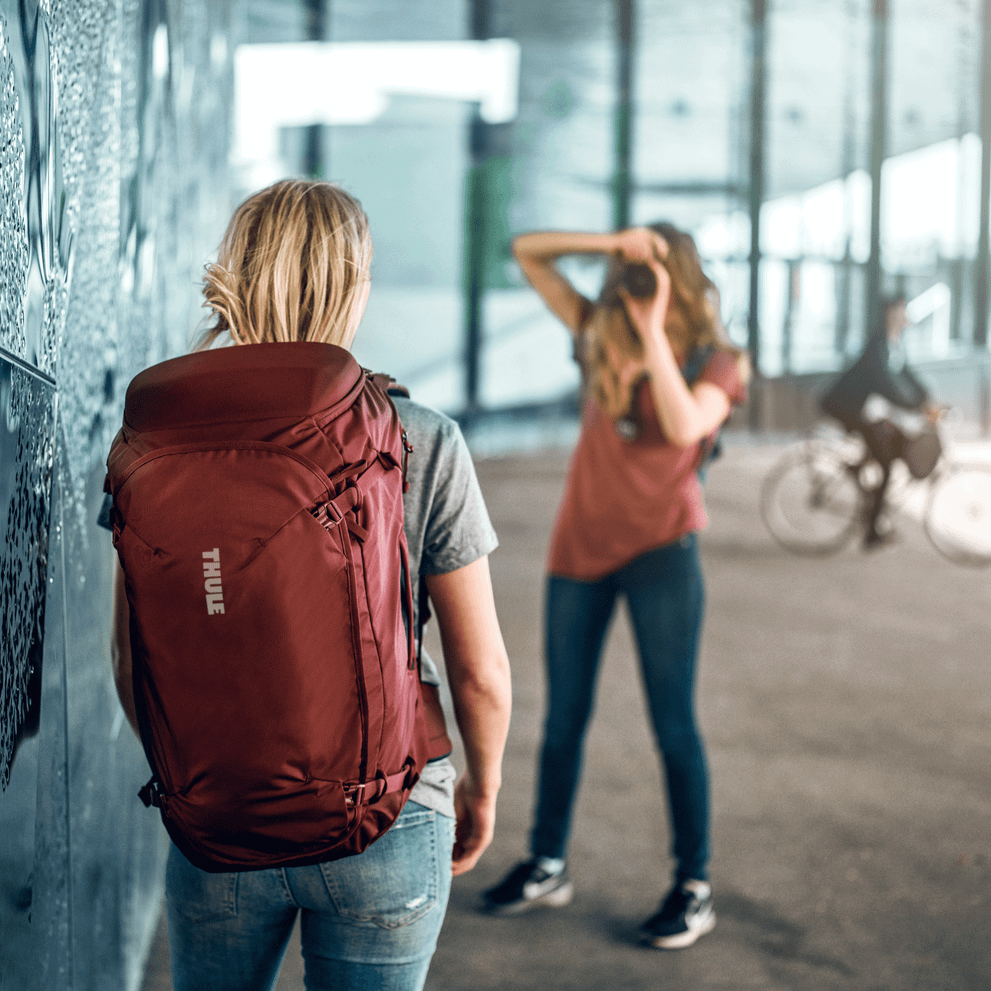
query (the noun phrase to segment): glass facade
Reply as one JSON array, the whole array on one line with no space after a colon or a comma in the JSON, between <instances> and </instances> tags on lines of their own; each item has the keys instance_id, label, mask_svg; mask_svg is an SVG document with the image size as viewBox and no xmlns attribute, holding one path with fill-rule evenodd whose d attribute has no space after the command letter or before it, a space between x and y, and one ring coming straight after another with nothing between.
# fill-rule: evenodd
<instances>
[{"instance_id":1,"label":"glass facade","mask_svg":"<svg viewBox=\"0 0 991 991\"><path fill-rule=\"evenodd\" d=\"M532 228L607 229L622 217L633 223L668 218L693 232L722 295L723 316L732 338L755 349L755 362L765 377L833 371L857 353L877 309L877 292L904 291L916 324L905 344L916 362L966 361L985 351L975 304L980 224L982 7L976 0L934 4L919 0L791 0L681 4L647 0L552 0L535 6L518 0L480 0L440 4L329 4L318 38L335 43L501 38L519 44L518 105L511 121L480 127L474 107L452 93L423 100L404 95L422 70L411 62L408 79L389 94L378 115L356 124L324 120L319 171L351 188L367 205L376 239L375 291L355 351L368 364L386 365L420 396L451 411L496 410L555 401L578 383L567 340L523 282L508 250L512 234ZM305 171L303 127L284 135L270 175ZM596 292L602 265L573 259L567 270L582 288ZM872 237L872 189L880 189L877 245ZM399 330L406 346L399 353L387 343ZM303 17L291 42L308 38Z\"/></svg>"}]
</instances>

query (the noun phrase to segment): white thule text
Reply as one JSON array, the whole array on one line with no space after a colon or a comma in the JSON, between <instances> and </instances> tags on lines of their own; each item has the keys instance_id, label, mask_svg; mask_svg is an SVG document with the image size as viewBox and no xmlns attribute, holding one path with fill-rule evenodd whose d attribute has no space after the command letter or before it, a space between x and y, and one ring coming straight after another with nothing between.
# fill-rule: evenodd
<instances>
[{"instance_id":1,"label":"white thule text","mask_svg":"<svg viewBox=\"0 0 991 991\"><path fill-rule=\"evenodd\" d=\"M207 611L209 615L225 613L221 577L219 548L215 548L211 551L202 552L206 597Z\"/></svg>"}]
</instances>

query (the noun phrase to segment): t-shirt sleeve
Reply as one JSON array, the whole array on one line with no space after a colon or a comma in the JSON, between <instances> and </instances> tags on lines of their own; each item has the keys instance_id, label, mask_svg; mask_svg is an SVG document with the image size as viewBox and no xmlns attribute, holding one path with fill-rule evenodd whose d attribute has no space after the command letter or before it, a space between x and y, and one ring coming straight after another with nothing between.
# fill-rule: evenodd
<instances>
[{"instance_id":1,"label":"t-shirt sleeve","mask_svg":"<svg viewBox=\"0 0 991 991\"><path fill-rule=\"evenodd\" d=\"M724 350L717 350L708 361L698 380L711 383L722 389L729 397L731 405L739 405L746 401L747 395L746 385L741 374L738 359L734 353Z\"/></svg>"},{"instance_id":2,"label":"t-shirt sleeve","mask_svg":"<svg viewBox=\"0 0 991 991\"><path fill-rule=\"evenodd\" d=\"M431 503L427 514L420 573L426 575L445 574L459 569L492 552L499 544L487 511L468 448L458 425L445 417L440 425L436 441L434 482Z\"/></svg>"}]
</instances>

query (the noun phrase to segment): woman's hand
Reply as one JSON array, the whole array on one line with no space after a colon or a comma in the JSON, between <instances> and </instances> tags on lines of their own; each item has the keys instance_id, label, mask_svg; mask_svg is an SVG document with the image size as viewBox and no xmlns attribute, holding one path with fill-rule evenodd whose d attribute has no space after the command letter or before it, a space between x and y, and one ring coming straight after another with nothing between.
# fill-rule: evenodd
<instances>
[{"instance_id":1,"label":"woman's hand","mask_svg":"<svg viewBox=\"0 0 991 991\"><path fill-rule=\"evenodd\" d=\"M670 299L671 285L670 274L661 262L668 255L668 243L651 228L637 227L618 232L615 236L616 252L624 262L648 265L655 277L658 289L651 298L634 297L621 286L619 292L631 322L649 352L657 347L669 346L664 327Z\"/></svg>"},{"instance_id":2,"label":"woman's hand","mask_svg":"<svg viewBox=\"0 0 991 991\"><path fill-rule=\"evenodd\" d=\"M470 774L466 773L459 781L455 790L454 800L457 820L455 840L452 858L452 874L456 876L467 872L474 868L485 849L490 845L494 834L496 803L496 794L483 794L476 787Z\"/></svg>"},{"instance_id":3,"label":"woman's hand","mask_svg":"<svg viewBox=\"0 0 991 991\"><path fill-rule=\"evenodd\" d=\"M649 228L632 228L615 235L616 251L624 261L649 265L657 280L657 290L652 298L636 298L620 286L619 293L631 322L644 344L644 358L642 366L648 374L651 392L660 424L666 438L677 447L689 447L711 432L723 422L730 412L730 397L719 387L706 381L698 382L691 388L684 381L669 336L665 331L671 294L670 273L662 262L668 255L668 243Z\"/></svg>"},{"instance_id":4,"label":"woman's hand","mask_svg":"<svg viewBox=\"0 0 991 991\"><path fill-rule=\"evenodd\" d=\"M624 260L635 263L649 263L666 258L668 253L668 245L664 238L648 227L634 227L622 230L613 235L614 248L613 253L618 255Z\"/></svg>"}]
</instances>

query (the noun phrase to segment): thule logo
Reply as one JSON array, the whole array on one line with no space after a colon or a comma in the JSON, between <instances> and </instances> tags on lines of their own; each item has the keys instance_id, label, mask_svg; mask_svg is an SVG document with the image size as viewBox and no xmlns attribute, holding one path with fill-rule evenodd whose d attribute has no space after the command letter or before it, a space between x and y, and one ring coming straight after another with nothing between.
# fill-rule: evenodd
<instances>
[{"instance_id":1,"label":"thule logo","mask_svg":"<svg viewBox=\"0 0 991 991\"><path fill-rule=\"evenodd\" d=\"M209 615L221 614L225 612L221 577L219 548L215 548L211 551L202 552L203 562L203 570L205 581L207 611Z\"/></svg>"}]
</instances>

